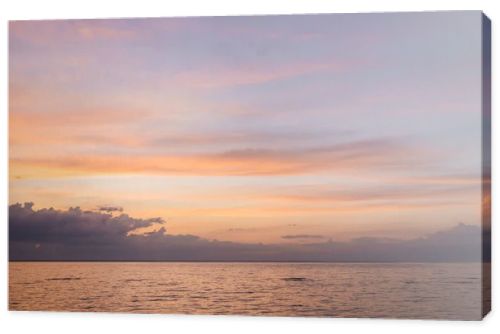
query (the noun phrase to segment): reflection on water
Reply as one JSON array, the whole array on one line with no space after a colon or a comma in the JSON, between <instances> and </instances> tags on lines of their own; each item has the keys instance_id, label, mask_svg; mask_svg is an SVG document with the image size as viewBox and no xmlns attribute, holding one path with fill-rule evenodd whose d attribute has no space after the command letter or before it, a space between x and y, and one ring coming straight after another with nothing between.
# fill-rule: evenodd
<instances>
[{"instance_id":1,"label":"reflection on water","mask_svg":"<svg viewBox=\"0 0 500 334\"><path fill-rule=\"evenodd\" d=\"M349 263L336 264L316 263L92 263L41 262L37 263L10 263L9 306L11 310L97 311L108 312L219 314L298 316L420 318L481 319L481 264L371 264Z\"/></svg>"}]
</instances>

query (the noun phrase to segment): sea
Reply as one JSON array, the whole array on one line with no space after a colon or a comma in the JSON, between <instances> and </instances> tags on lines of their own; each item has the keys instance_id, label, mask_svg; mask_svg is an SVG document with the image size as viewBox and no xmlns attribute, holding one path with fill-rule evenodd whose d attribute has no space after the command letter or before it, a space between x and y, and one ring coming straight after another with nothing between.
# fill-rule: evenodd
<instances>
[{"instance_id":1,"label":"sea","mask_svg":"<svg viewBox=\"0 0 500 334\"><path fill-rule=\"evenodd\" d=\"M9 262L9 309L16 311L59 311L227 315L324 317L371 317L394 318L476 320L481 318L481 265L476 263L254 263L178 262Z\"/></svg>"}]
</instances>

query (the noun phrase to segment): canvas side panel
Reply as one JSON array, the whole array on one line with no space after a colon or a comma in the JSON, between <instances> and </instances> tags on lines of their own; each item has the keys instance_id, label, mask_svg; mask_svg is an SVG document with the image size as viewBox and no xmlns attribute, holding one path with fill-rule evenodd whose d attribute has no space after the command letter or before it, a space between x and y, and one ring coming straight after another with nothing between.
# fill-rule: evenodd
<instances>
[{"instance_id":1,"label":"canvas side panel","mask_svg":"<svg viewBox=\"0 0 500 334\"><path fill-rule=\"evenodd\" d=\"M482 226L483 230L482 237L482 312L483 317L487 315L491 309L491 22L489 18L483 14L482 20L482 204Z\"/></svg>"}]
</instances>

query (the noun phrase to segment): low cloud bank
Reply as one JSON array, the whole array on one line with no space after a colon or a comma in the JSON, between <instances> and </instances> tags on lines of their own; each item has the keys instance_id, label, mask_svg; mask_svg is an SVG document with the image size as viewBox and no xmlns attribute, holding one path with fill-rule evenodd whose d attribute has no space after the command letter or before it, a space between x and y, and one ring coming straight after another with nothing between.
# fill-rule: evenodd
<instances>
[{"instance_id":1,"label":"low cloud bank","mask_svg":"<svg viewBox=\"0 0 500 334\"><path fill-rule=\"evenodd\" d=\"M171 235L167 233L164 222L161 218L143 219L134 218L122 213L114 215L105 211L84 211L79 208L71 208L67 210L45 209L33 210L33 203L9 205L9 257L10 261L23 260L48 260L167 261L360 261L373 262L377 261L422 262L448 262L481 261L481 228L477 226L460 224L448 230L438 232L425 237L408 240L400 240L376 238L360 238L345 242L314 240L307 243L266 244L254 243L239 243L204 239L193 235ZM160 227L156 231L145 234L130 233L139 228L150 227L154 225ZM296 236L288 236L288 240L294 240Z\"/></svg>"}]
</instances>

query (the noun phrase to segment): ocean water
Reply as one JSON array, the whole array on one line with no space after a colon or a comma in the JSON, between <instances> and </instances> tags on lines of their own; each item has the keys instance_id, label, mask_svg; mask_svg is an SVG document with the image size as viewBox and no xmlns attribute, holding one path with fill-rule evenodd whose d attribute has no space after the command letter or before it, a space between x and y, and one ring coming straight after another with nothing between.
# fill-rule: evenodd
<instances>
[{"instance_id":1,"label":"ocean water","mask_svg":"<svg viewBox=\"0 0 500 334\"><path fill-rule=\"evenodd\" d=\"M258 315L275 316L356 317L457 319L472 320L481 318L481 268L479 264L441 264L305 263L165 263L151 262L128 263L120 262L10 262L9 267L9 310L30 310L108 312Z\"/></svg>"}]
</instances>

